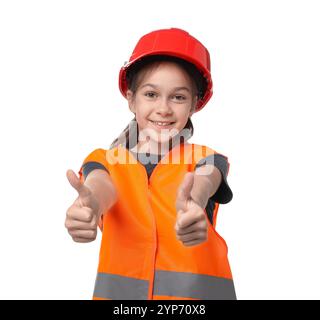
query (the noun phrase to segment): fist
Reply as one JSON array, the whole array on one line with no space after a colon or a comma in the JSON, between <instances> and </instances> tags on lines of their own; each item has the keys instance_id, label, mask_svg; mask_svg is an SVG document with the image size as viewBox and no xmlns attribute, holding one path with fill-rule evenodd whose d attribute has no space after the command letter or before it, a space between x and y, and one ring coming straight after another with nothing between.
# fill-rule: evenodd
<instances>
[{"instance_id":1,"label":"fist","mask_svg":"<svg viewBox=\"0 0 320 320\"><path fill-rule=\"evenodd\" d=\"M78 192L78 196L72 205L68 209L66 213L65 227L66 227L70 235L75 242L79 242L83 243L90 242L95 240L97 235L97 230L99 215L99 203L98 201L89 188L82 184L80 180L77 176L72 170L67 170L67 176L68 180L72 187Z\"/></svg>"},{"instance_id":2,"label":"fist","mask_svg":"<svg viewBox=\"0 0 320 320\"><path fill-rule=\"evenodd\" d=\"M208 228L207 221L204 210L192 199L191 195L191 191L193 186L194 178L194 172L188 172L185 176L183 181L178 190L176 204L177 218L175 228L176 235L178 240L182 242L186 246L192 246L200 244L207 240L207 236Z\"/></svg>"}]
</instances>

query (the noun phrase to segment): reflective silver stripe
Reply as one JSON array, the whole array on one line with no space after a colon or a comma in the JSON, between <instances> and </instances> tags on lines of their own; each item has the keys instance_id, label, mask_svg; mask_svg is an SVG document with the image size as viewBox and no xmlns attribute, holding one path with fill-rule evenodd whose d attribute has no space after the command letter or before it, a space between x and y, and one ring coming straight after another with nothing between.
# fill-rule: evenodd
<instances>
[{"instance_id":1,"label":"reflective silver stripe","mask_svg":"<svg viewBox=\"0 0 320 320\"><path fill-rule=\"evenodd\" d=\"M154 288L154 295L160 295L180 297L186 297L204 300L236 300L236 295L233 280L229 279L205 275L191 273L181 272L164 271L156 270Z\"/></svg>"},{"instance_id":2,"label":"reflective silver stripe","mask_svg":"<svg viewBox=\"0 0 320 320\"><path fill-rule=\"evenodd\" d=\"M96 279L94 293L94 297L118 300L147 300L148 294L149 281L133 278L111 274L103 273L98 273Z\"/></svg>"}]
</instances>

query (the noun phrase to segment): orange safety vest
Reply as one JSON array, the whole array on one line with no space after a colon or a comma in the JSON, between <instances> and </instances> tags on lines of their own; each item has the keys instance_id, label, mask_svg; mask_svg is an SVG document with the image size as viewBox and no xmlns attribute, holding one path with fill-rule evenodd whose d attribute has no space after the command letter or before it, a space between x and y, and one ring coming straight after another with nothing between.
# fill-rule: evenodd
<instances>
[{"instance_id":1,"label":"orange safety vest","mask_svg":"<svg viewBox=\"0 0 320 320\"><path fill-rule=\"evenodd\" d=\"M168 299L172 300L179 299L194 300L236 299L235 289L227 256L228 250L225 240L215 231L215 224L219 205L215 206L213 214L214 219L211 225L206 213L209 231L207 241L196 246L186 247L177 239L174 227L176 222L176 210L175 205L178 188L187 172L194 171L197 163L206 156L217 153L208 147L194 144L182 143L173 147L157 164L149 179L142 163L138 162L132 153L121 145L110 150L97 149L87 156L82 165L91 162L96 162L102 165L108 170L118 194L118 200L108 211L103 214L100 226L102 234L98 271L94 292L93 299L155 300ZM84 181L82 166L79 172L81 180Z\"/></svg>"}]
</instances>

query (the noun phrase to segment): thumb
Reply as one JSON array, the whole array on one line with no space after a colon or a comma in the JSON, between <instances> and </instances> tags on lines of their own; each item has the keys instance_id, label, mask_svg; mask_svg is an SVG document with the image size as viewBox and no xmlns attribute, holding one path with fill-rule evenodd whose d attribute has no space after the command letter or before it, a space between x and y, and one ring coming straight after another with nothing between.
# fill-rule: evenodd
<instances>
[{"instance_id":1,"label":"thumb","mask_svg":"<svg viewBox=\"0 0 320 320\"><path fill-rule=\"evenodd\" d=\"M176 206L177 211L181 210L183 211L187 211L187 204L189 199L191 199L191 191L193 187L194 179L194 172L187 172L184 177L183 181L179 187L177 195Z\"/></svg>"},{"instance_id":2,"label":"thumb","mask_svg":"<svg viewBox=\"0 0 320 320\"><path fill-rule=\"evenodd\" d=\"M73 170L69 169L66 174L67 176L67 178L72 187L77 191L80 197L85 197L91 194L91 193L90 189L83 185L83 184L77 176Z\"/></svg>"}]
</instances>

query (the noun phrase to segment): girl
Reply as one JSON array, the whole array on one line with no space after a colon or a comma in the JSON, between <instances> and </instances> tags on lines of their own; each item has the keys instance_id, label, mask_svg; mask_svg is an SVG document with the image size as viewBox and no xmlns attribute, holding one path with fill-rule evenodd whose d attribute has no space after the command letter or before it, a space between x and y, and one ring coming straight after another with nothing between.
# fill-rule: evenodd
<instances>
[{"instance_id":1,"label":"girl","mask_svg":"<svg viewBox=\"0 0 320 320\"><path fill-rule=\"evenodd\" d=\"M108 149L96 149L85 158L79 171L80 179L71 169L66 172L70 183L78 192L78 197L68 210L65 225L75 242L88 242L96 239L98 225L102 233L102 237L98 270L93 299L236 299L232 276L227 256L227 245L215 229L219 204L231 201L232 193L226 179L229 167L228 158L207 147L186 142L193 135L192 115L203 108L212 96L212 87L209 52L199 41L182 29L170 28L151 32L142 37L137 44L128 62L121 68L119 78L120 91L127 99L130 110L135 117Z\"/></svg>"}]
</instances>

